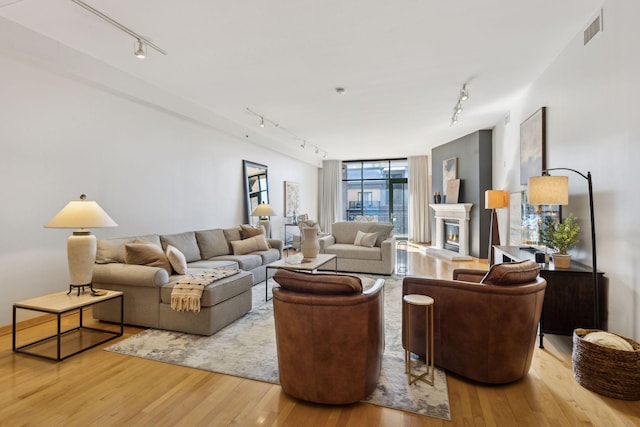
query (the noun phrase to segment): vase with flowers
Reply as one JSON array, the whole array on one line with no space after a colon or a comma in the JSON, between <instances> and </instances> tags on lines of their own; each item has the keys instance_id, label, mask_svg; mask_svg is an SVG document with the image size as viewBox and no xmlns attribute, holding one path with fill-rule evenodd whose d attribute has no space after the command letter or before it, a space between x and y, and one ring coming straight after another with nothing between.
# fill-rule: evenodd
<instances>
[{"instance_id":1,"label":"vase with flowers","mask_svg":"<svg viewBox=\"0 0 640 427\"><path fill-rule=\"evenodd\" d=\"M566 252L575 247L579 242L579 236L581 229L579 225L571 213L563 222L549 218L546 219L544 225L540 231L541 242L547 247L554 251L553 259L555 267L562 268L568 268L570 263L570 255Z\"/></svg>"}]
</instances>

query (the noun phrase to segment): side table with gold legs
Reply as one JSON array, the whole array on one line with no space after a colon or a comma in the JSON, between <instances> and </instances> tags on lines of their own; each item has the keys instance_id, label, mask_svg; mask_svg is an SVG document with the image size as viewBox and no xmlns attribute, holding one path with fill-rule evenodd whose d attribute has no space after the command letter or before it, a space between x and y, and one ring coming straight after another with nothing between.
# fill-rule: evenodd
<instances>
[{"instance_id":1,"label":"side table with gold legs","mask_svg":"<svg viewBox=\"0 0 640 427\"><path fill-rule=\"evenodd\" d=\"M406 344L405 355L405 371L408 376L409 384L412 384L419 380L434 386L434 375L435 371L434 360L434 299L428 296L413 294L403 296L403 304L405 304L405 327L406 335L405 340ZM412 305L415 309L419 306L425 307L425 342L426 346L425 359L426 370L423 374L413 373L411 361L411 315Z\"/></svg>"}]
</instances>

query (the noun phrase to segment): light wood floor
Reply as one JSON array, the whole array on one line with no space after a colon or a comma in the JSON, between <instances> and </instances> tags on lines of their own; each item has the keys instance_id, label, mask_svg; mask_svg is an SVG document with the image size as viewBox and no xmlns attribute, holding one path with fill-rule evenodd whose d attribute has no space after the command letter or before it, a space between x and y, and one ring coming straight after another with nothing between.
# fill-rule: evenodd
<instances>
[{"instance_id":1,"label":"light wood floor","mask_svg":"<svg viewBox=\"0 0 640 427\"><path fill-rule=\"evenodd\" d=\"M0 426L32 425L37 426L142 425L157 426L209 426L436 426L441 425L464 426L570 426L583 425L606 426L640 426L640 402L629 402L604 397L584 389L573 380L571 365L571 342L569 337L545 336L545 350L536 348L531 370L526 378L513 384L501 386L490 386L474 383L451 374L447 375L452 421L448 422L364 403L343 407L327 407L300 402L283 395L280 386L110 353L102 350L105 344L58 363L12 352L10 328L3 327L5 334L0 336ZM457 267L486 268L486 262L450 262L432 258L412 249L408 257L408 273L450 278L452 269ZM125 337L140 332L140 328L126 327ZM20 334L29 334L42 326L22 330Z\"/></svg>"}]
</instances>

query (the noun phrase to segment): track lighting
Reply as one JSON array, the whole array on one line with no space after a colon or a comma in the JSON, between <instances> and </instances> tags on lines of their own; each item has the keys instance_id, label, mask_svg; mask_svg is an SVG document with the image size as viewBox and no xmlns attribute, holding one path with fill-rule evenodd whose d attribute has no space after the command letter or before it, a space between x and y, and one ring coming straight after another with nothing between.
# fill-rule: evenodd
<instances>
[{"instance_id":1,"label":"track lighting","mask_svg":"<svg viewBox=\"0 0 640 427\"><path fill-rule=\"evenodd\" d=\"M139 38L136 43L136 47L134 51L134 55L138 58L142 59L146 58L146 54L144 44Z\"/></svg>"},{"instance_id":2,"label":"track lighting","mask_svg":"<svg viewBox=\"0 0 640 427\"><path fill-rule=\"evenodd\" d=\"M80 0L70 0L74 3L122 31L126 33L137 40L137 46L134 50L135 56L142 59L146 57L145 47L149 46L163 55L168 53L148 39L142 36L96 9Z\"/></svg>"},{"instance_id":3,"label":"track lighting","mask_svg":"<svg viewBox=\"0 0 640 427\"><path fill-rule=\"evenodd\" d=\"M461 101L465 101L468 100L469 96L469 94L465 84L463 84L463 86L460 92L460 99Z\"/></svg>"},{"instance_id":4,"label":"track lighting","mask_svg":"<svg viewBox=\"0 0 640 427\"><path fill-rule=\"evenodd\" d=\"M313 144L308 144L306 140L298 136L284 127L279 124L260 114L246 107L246 111L260 119L259 126L263 128L268 124L286 133L299 143L299 146L303 149L310 148L314 148L315 154L327 159L328 153L317 146ZM142 40L143 45L146 43Z\"/></svg>"},{"instance_id":5,"label":"track lighting","mask_svg":"<svg viewBox=\"0 0 640 427\"><path fill-rule=\"evenodd\" d=\"M451 121L450 126L455 126L458 122L458 115L463 111L462 101L465 101L469 99L469 93L465 83L463 85L459 95L458 100L456 104L453 109L454 112Z\"/></svg>"}]
</instances>

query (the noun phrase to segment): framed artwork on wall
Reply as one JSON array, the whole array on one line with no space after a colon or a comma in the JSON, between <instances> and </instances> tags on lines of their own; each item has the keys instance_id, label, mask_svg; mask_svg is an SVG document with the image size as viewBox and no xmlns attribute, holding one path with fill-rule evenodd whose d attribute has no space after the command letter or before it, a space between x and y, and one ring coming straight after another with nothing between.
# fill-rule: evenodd
<instances>
[{"instance_id":1,"label":"framed artwork on wall","mask_svg":"<svg viewBox=\"0 0 640 427\"><path fill-rule=\"evenodd\" d=\"M443 187L442 194L447 194L447 181L453 180L457 178L457 158L451 158L443 161Z\"/></svg>"},{"instance_id":2,"label":"framed artwork on wall","mask_svg":"<svg viewBox=\"0 0 640 427\"><path fill-rule=\"evenodd\" d=\"M527 185L529 177L534 176L541 176L542 170L546 168L546 107L542 107L520 124L520 185Z\"/></svg>"},{"instance_id":3,"label":"framed artwork on wall","mask_svg":"<svg viewBox=\"0 0 640 427\"><path fill-rule=\"evenodd\" d=\"M289 217L293 217L300 212L300 206L299 184L295 182L285 181L285 216Z\"/></svg>"}]
</instances>

